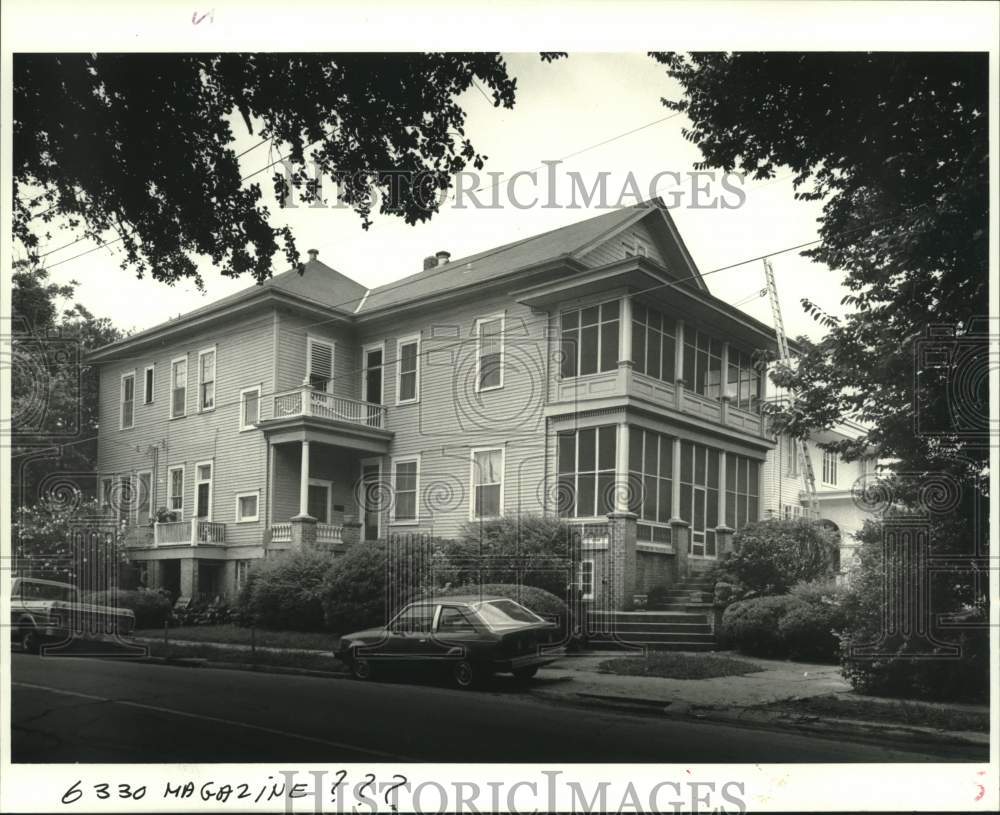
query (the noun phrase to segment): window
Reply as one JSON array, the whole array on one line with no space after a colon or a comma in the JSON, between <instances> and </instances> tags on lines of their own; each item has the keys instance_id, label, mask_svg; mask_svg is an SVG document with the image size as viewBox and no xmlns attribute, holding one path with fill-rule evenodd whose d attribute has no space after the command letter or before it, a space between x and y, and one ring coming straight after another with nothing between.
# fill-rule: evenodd
<instances>
[{"instance_id":1,"label":"window","mask_svg":"<svg viewBox=\"0 0 1000 815\"><path fill-rule=\"evenodd\" d=\"M307 335L307 369L306 378L312 388L330 393L333 393L333 378L335 347L333 343Z\"/></svg>"},{"instance_id":2,"label":"window","mask_svg":"<svg viewBox=\"0 0 1000 815\"><path fill-rule=\"evenodd\" d=\"M691 555L715 557L717 553L715 528L718 524L719 490L719 450L682 440L681 447L680 478L680 517L691 525Z\"/></svg>"},{"instance_id":3,"label":"window","mask_svg":"<svg viewBox=\"0 0 1000 815\"><path fill-rule=\"evenodd\" d=\"M634 370L673 384L675 377L676 321L649 307L635 301L633 305L632 340L632 353Z\"/></svg>"},{"instance_id":4,"label":"window","mask_svg":"<svg viewBox=\"0 0 1000 815\"><path fill-rule=\"evenodd\" d=\"M318 479L309 479L307 499L308 507L308 514L320 523L330 523L332 485L330 481Z\"/></svg>"},{"instance_id":5,"label":"window","mask_svg":"<svg viewBox=\"0 0 1000 815\"><path fill-rule=\"evenodd\" d=\"M122 375L121 380L120 429L129 429L134 427L134 408L135 386L135 371Z\"/></svg>"},{"instance_id":6,"label":"window","mask_svg":"<svg viewBox=\"0 0 1000 815\"><path fill-rule=\"evenodd\" d=\"M259 491L239 493L236 496L236 523L242 523L255 522L259 520Z\"/></svg>"},{"instance_id":7,"label":"window","mask_svg":"<svg viewBox=\"0 0 1000 815\"><path fill-rule=\"evenodd\" d=\"M504 316L478 319L476 323L477 341L477 357L476 390L481 391L499 388L503 387L503 348Z\"/></svg>"},{"instance_id":8,"label":"window","mask_svg":"<svg viewBox=\"0 0 1000 815\"><path fill-rule=\"evenodd\" d=\"M238 592L243 588L247 580L251 566L252 561L248 559L235 560L235 587Z\"/></svg>"},{"instance_id":9,"label":"window","mask_svg":"<svg viewBox=\"0 0 1000 815\"><path fill-rule=\"evenodd\" d=\"M619 353L619 324L620 304L617 300L590 307L563 312L561 316L561 327L562 377L572 377L617 369Z\"/></svg>"},{"instance_id":10,"label":"window","mask_svg":"<svg viewBox=\"0 0 1000 815\"><path fill-rule=\"evenodd\" d=\"M786 447L786 471L788 476L797 476L799 473L799 449L800 445L799 441L788 435L784 436Z\"/></svg>"},{"instance_id":11,"label":"window","mask_svg":"<svg viewBox=\"0 0 1000 815\"><path fill-rule=\"evenodd\" d=\"M397 343L397 403L415 402L419 399L418 381L419 367L419 337L400 339Z\"/></svg>"},{"instance_id":12,"label":"window","mask_svg":"<svg viewBox=\"0 0 1000 815\"><path fill-rule=\"evenodd\" d=\"M139 471L136 477L136 492L135 499L136 515L135 519L137 524L146 522L153 517L152 504L152 475L151 471Z\"/></svg>"},{"instance_id":13,"label":"window","mask_svg":"<svg viewBox=\"0 0 1000 815\"><path fill-rule=\"evenodd\" d=\"M154 382L155 366L151 365L145 368L144 375L144 404L150 404L154 402Z\"/></svg>"},{"instance_id":14,"label":"window","mask_svg":"<svg viewBox=\"0 0 1000 815\"><path fill-rule=\"evenodd\" d=\"M595 561L590 559L580 561L578 568L578 581L582 599L592 599L594 595L594 571Z\"/></svg>"},{"instance_id":15,"label":"window","mask_svg":"<svg viewBox=\"0 0 1000 815\"><path fill-rule=\"evenodd\" d=\"M673 441L671 437L632 426L629 429L629 481L630 511L634 512L641 520L667 524L671 517L673 449Z\"/></svg>"},{"instance_id":16,"label":"window","mask_svg":"<svg viewBox=\"0 0 1000 815\"><path fill-rule=\"evenodd\" d=\"M119 501L118 512L119 521L126 524L130 519L134 502L133 485L132 478L128 476L120 476L118 479L118 497Z\"/></svg>"},{"instance_id":17,"label":"window","mask_svg":"<svg viewBox=\"0 0 1000 815\"><path fill-rule=\"evenodd\" d=\"M628 239L622 241L622 243L626 257L631 257L635 256L644 257L648 257L648 248L644 240L637 233L632 233Z\"/></svg>"},{"instance_id":18,"label":"window","mask_svg":"<svg viewBox=\"0 0 1000 815\"><path fill-rule=\"evenodd\" d=\"M472 502L470 509L470 516L472 520L498 517L502 514L504 461L505 453L502 447L492 449L475 449L471 451L472 461L470 482L472 486L471 494Z\"/></svg>"},{"instance_id":19,"label":"window","mask_svg":"<svg viewBox=\"0 0 1000 815\"><path fill-rule=\"evenodd\" d=\"M727 457L726 470L726 521L729 526L738 530L748 523L759 520L758 486L759 478L759 461L730 453Z\"/></svg>"},{"instance_id":20,"label":"window","mask_svg":"<svg viewBox=\"0 0 1000 815\"><path fill-rule=\"evenodd\" d=\"M185 472L182 466L168 468L168 509L178 513L178 520L183 519L184 499L184 486Z\"/></svg>"},{"instance_id":21,"label":"window","mask_svg":"<svg viewBox=\"0 0 1000 815\"><path fill-rule=\"evenodd\" d=\"M382 404L384 399L383 384L384 344L380 343L372 346L367 346L363 349L364 371L362 382L363 393L362 398L369 403Z\"/></svg>"},{"instance_id":22,"label":"window","mask_svg":"<svg viewBox=\"0 0 1000 815\"><path fill-rule=\"evenodd\" d=\"M684 379L687 385L693 392L718 400L722 394L722 377L721 364L722 342L686 324L684 334Z\"/></svg>"},{"instance_id":23,"label":"window","mask_svg":"<svg viewBox=\"0 0 1000 815\"><path fill-rule=\"evenodd\" d=\"M111 478L101 478L100 493L101 505L104 509L111 507L112 497L112 484L113 482Z\"/></svg>"},{"instance_id":24,"label":"window","mask_svg":"<svg viewBox=\"0 0 1000 815\"><path fill-rule=\"evenodd\" d=\"M215 406L216 352L215 348L199 351L199 411L213 410Z\"/></svg>"},{"instance_id":25,"label":"window","mask_svg":"<svg viewBox=\"0 0 1000 815\"><path fill-rule=\"evenodd\" d=\"M728 368L726 394L731 398L734 405L742 409L760 413L760 394L762 383L762 378L760 373L753 363L752 355L730 347L728 358Z\"/></svg>"},{"instance_id":26,"label":"window","mask_svg":"<svg viewBox=\"0 0 1000 815\"><path fill-rule=\"evenodd\" d=\"M211 521L212 499L212 485L213 465L210 461L196 464L196 498L195 517Z\"/></svg>"},{"instance_id":27,"label":"window","mask_svg":"<svg viewBox=\"0 0 1000 815\"><path fill-rule=\"evenodd\" d=\"M242 390L240 396L240 431L254 430L254 425L260 420L260 397L261 387L256 387Z\"/></svg>"},{"instance_id":28,"label":"window","mask_svg":"<svg viewBox=\"0 0 1000 815\"><path fill-rule=\"evenodd\" d=\"M468 615L462 609L452 606L443 606L438 619L437 630L440 633L462 633L473 634L477 631L476 627Z\"/></svg>"},{"instance_id":29,"label":"window","mask_svg":"<svg viewBox=\"0 0 1000 815\"><path fill-rule=\"evenodd\" d=\"M406 608L390 623L389 627L392 632L430 632L435 614L435 605L414 605Z\"/></svg>"},{"instance_id":30,"label":"window","mask_svg":"<svg viewBox=\"0 0 1000 815\"><path fill-rule=\"evenodd\" d=\"M171 361L171 418L183 417L186 413L187 357L182 357Z\"/></svg>"},{"instance_id":31,"label":"window","mask_svg":"<svg viewBox=\"0 0 1000 815\"><path fill-rule=\"evenodd\" d=\"M798 519L798 518L802 517L802 507L799 505L783 504L783 516L784 520Z\"/></svg>"},{"instance_id":32,"label":"window","mask_svg":"<svg viewBox=\"0 0 1000 815\"><path fill-rule=\"evenodd\" d=\"M614 509L616 451L617 447L617 426L610 425L558 433L558 472L557 505L559 514L564 517L593 517L606 515Z\"/></svg>"},{"instance_id":33,"label":"window","mask_svg":"<svg viewBox=\"0 0 1000 815\"><path fill-rule=\"evenodd\" d=\"M419 459L394 459L392 472L394 501L393 510L393 521L397 523L418 523L418 501Z\"/></svg>"},{"instance_id":34,"label":"window","mask_svg":"<svg viewBox=\"0 0 1000 815\"><path fill-rule=\"evenodd\" d=\"M824 484L835 486L837 483L837 468L838 462L836 453L829 451L823 451L823 472L822 479Z\"/></svg>"}]
</instances>

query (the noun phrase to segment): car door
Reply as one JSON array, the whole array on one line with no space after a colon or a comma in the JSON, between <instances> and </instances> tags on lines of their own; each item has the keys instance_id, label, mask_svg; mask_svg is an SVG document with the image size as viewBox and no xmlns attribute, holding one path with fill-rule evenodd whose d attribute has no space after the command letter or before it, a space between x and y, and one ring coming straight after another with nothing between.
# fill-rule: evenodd
<instances>
[{"instance_id":1,"label":"car door","mask_svg":"<svg viewBox=\"0 0 1000 815\"><path fill-rule=\"evenodd\" d=\"M480 628L474 616L470 610L456 605L443 604L438 614L434 632L434 643L439 654L446 654L453 653L456 647L461 647L463 656L468 656L469 652L475 648L476 643L481 643L483 639Z\"/></svg>"},{"instance_id":2,"label":"car door","mask_svg":"<svg viewBox=\"0 0 1000 815\"><path fill-rule=\"evenodd\" d=\"M431 656L433 651L432 631L437 609L436 604L413 604L402 611L389 625L389 641L387 651L395 660L413 660Z\"/></svg>"}]
</instances>

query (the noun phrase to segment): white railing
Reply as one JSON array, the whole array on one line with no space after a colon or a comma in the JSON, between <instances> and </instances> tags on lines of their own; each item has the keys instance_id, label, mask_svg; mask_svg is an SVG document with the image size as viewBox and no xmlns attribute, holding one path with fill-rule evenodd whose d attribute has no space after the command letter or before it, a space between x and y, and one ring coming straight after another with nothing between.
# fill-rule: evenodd
<instances>
[{"instance_id":1,"label":"white railing","mask_svg":"<svg viewBox=\"0 0 1000 815\"><path fill-rule=\"evenodd\" d=\"M385 430L387 409L383 405L345 398L305 386L296 390L274 395L274 418L281 418L301 415L312 416Z\"/></svg>"},{"instance_id":2,"label":"white railing","mask_svg":"<svg viewBox=\"0 0 1000 815\"><path fill-rule=\"evenodd\" d=\"M192 519L188 521L158 523L154 525L154 546L179 544L194 545L202 544L219 545L225 543L225 524L198 519Z\"/></svg>"},{"instance_id":3,"label":"white railing","mask_svg":"<svg viewBox=\"0 0 1000 815\"><path fill-rule=\"evenodd\" d=\"M318 542L325 543L338 543L342 541L343 526L339 525L324 523L317 523L316 528L316 537Z\"/></svg>"},{"instance_id":4,"label":"white railing","mask_svg":"<svg viewBox=\"0 0 1000 815\"><path fill-rule=\"evenodd\" d=\"M271 542L276 543L291 543L292 531L291 523L275 523L270 527L271 535Z\"/></svg>"}]
</instances>

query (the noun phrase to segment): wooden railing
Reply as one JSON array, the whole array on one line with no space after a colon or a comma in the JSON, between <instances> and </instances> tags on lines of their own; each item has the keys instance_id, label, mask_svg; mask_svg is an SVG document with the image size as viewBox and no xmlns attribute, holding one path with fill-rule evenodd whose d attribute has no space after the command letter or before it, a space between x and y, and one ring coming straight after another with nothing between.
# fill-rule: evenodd
<instances>
[{"instance_id":1,"label":"wooden railing","mask_svg":"<svg viewBox=\"0 0 1000 815\"><path fill-rule=\"evenodd\" d=\"M271 533L271 543L287 543L291 542L292 534L292 530L291 523L276 523L271 525L270 529Z\"/></svg>"},{"instance_id":2,"label":"wooden railing","mask_svg":"<svg viewBox=\"0 0 1000 815\"><path fill-rule=\"evenodd\" d=\"M274 395L274 418L281 418L303 415L311 416L381 429L385 429L387 409L383 405L341 397L308 387L304 386L296 390Z\"/></svg>"},{"instance_id":3,"label":"wooden railing","mask_svg":"<svg viewBox=\"0 0 1000 815\"><path fill-rule=\"evenodd\" d=\"M201 519L192 519L188 521L158 523L154 524L154 546L183 544L190 545L206 544L211 545L220 545L225 544L225 524Z\"/></svg>"}]
</instances>

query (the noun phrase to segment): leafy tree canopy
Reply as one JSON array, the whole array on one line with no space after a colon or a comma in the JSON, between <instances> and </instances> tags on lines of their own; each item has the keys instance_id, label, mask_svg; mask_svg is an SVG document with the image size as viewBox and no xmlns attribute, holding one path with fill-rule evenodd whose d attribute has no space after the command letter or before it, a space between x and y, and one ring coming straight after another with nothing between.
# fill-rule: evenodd
<instances>
[{"instance_id":1,"label":"leafy tree canopy","mask_svg":"<svg viewBox=\"0 0 1000 815\"><path fill-rule=\"evenodd\" d=\"M801 436L850 416L873 427L865 439L835 446L850 459L865 451L896 460L898 469L920 473L949 471L967 482L985 466L985 451L970 448L968 428L955 426L961 410L986 421L986 337L976 331L976 318L987 315L988 222L988 74L985 54L666 53L653 55L682 86L683 98L663 102L692 120L686 136L701 148L706 165L769 179L783 166L793 169L799 198L824 201L819 223L821 242L804 254L843 274L848 316L834 319L806 300L802 305L829 329L824 339L814 343L799 337L803 352L797 370L778 373L776 381L799 392L798 409L777 415L778 426ZM918 350L928 326L944 324L956 331L954 346L968 367L937 370L922 363ZM972 386L962 393L955 380L964 373Z\"/></svg>"},{"instance_id":2,"label":"leafy tree canopy","mask_svg":"<svg viewBox=\"0 0 1000 815\"><path fill-rule=\"evenodd\" d=\"M123 266L169 284L185 277L201 283L192 255L205 255L229 277L251 274L258 282L270 276L279 243L289 264L299 263L292 232L271 226L259 182L268 175L241 178L233 126L241 121L257 139L270 140L296 168L290 181L279 168L270 171L280 201L295 186L307 201L316 193L305 163L336 182L339 196L369 225L376 193L380 212L402 216L410 224L432 217L454 174L471 164L480 169L485 159L464 133L465 113L456 99L476 83L489 90L494 106L514 107L516 84L500 55L488 53L369 54L18 54L14 61L14 233L38 261L39 230L60 215L95 240L117 240L124 246ZM545 53L546 62L560 55Z\"/></svg>"}]
</instances>

